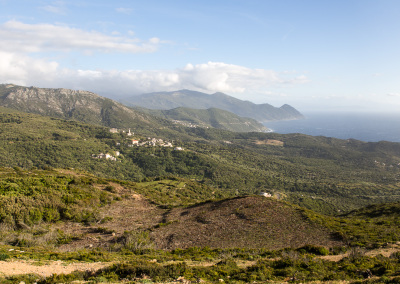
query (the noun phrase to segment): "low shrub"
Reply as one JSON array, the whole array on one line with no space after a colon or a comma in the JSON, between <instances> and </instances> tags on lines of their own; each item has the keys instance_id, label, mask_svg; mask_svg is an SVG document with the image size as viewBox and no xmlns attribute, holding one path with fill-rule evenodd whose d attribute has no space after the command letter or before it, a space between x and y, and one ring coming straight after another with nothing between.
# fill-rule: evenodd
<instances>
[{"instance_id":1,"label":"low shrub","mask_svg":"<svg viewBox=\"0 0 400 284\"><path fill-rule=\"evenodd\" d=\"M3 261L9 258L9 255L4 253L0 253L0 261Z\"/></svg>"}]
</instances>

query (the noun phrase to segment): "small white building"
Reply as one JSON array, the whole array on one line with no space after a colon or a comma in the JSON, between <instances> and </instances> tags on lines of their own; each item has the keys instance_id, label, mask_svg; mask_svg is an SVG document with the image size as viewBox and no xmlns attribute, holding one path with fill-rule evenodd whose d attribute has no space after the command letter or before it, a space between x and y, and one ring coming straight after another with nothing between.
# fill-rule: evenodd
<instances>
[{"instance_id":1,"label":"small white building","mask_svg":"<svg viewBox=\"0 0 400 284\"><path fill-rule=\"evenodd\" d=\"M116 128L110 128L109 132L110 130L110 133L118 133L118 129Z\"/></svg>"}]
</instances>

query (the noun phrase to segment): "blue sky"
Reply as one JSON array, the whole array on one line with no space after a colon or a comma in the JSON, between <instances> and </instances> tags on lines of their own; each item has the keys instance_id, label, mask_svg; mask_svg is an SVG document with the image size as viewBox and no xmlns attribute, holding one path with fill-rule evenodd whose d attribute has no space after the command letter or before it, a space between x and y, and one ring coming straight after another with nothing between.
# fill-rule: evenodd
<instances>
[{"instance_id":1,"label":"blue sky","mask_svg":"<svg viewBox=\"0 0 400 284\"><path fill-rule=\"evenodd\" d=\"M305 112L316 110L321 111L346 110L396 112L400 107L400 0L236 0L192 1L183 0L109 1L40 1L0 0L0 83L12 83L30 86L81 89L118 99L148 92L190 89L208 93L223 92L232 96L257 103L268 103L277 106L287 103Z\"/></svg>"}]
</instances>

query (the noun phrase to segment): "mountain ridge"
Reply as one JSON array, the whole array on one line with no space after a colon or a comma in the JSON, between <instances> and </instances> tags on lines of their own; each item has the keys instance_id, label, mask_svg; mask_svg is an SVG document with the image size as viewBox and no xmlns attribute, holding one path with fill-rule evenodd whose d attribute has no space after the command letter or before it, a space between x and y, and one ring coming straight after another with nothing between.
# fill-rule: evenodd
<instances>
[{"instance_id":1,"label":"mountain ridge","mask_svg":"<svg viewBox=\"0 0 400 284\"><path fill-rule=\"evenodd\" d=\"M185 107L197 109L202 109L217 108L235 113L240 116L252 118L260 122L264 122L274 120L284 120L301 119L305 117L297 110L289 105L286 104L278 108L266 103L262 104L255 104L249 101L244 101L225 94L220 92L209 95L205 93L183 89L178 91L168 92L155 92L129 98L124 100L124 103L131 106L139 106L151 109L158 109L167 110L179 107Z\"/></svg>"},{"instance_id":2,"label":"mountain ridge","mask_svg":"<svg viewBox=\"0 0 400 284\"><path fill-rule=\"evenodd\" d=\"M102 97L92 92L60 88L56 89L52 88L43 88L19 86L10 84L4 85L0 85L0 105L4 107L15 109L21 111L65 119L72 119L87 123L111 127L127 127L133 123L138 124L149 124L153 118L107 98Z\"/></svg>"},{"instance_id":3,"label":"mountain ridge","mask_svg":"<svg viewBox=\"0 0 400 284\"><path fill-rule=\"evenodd\" d=\"M224 110L202 111L186 109L179 114L175 111L169 111L169 114L143 109L129 107L123 104L88 91L66 89L62 88L47 88L27 87L10 84L0 84L0 106L14 109L26 112L66 119L70 119L92 124L100 125L109 127L126 128L138 127L143 129L146 126L160 129L167 125L172 126L171 120L183 120L183 125L195 123L197 126L206 127L212 127L227 130L241 132L249 132L253 131L262 132L269 130L260 123L250 118L242 118L234 114Z\"/></svg>"},{"instance_id":4,"label":"mountain ridge","mask_svg":"<svg viewBox=\"0 0 400 284\"><path fill-rule=\"evenodd\" d=\"M202 109L195 109L183 107L180 107L168 110L159 110L139 108L137 107L140 111L173 121L176 123L191 127L199 127L223 129L235 132L267 132L270 130L259 122L251 118L241 117L231 112L216 108Z\"/></svg>"}]
</instances>

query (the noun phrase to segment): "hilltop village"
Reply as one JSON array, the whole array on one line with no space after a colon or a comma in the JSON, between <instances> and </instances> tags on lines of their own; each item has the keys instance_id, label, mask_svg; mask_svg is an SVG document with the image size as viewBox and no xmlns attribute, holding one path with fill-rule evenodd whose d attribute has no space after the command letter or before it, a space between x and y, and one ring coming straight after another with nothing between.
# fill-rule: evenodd
<instances>
[{"instance_id":1,"label":"hilltop village","mask_svg":"<svg viewBox=\"0 0 400 284\"><path fill-rule=\"evenodd\" d=\"M175 151L182 151L185 149L181 147L175 147L171 142L160 139L150 137L144 138L138 138L134 137L134 132L131 132L131 129L125 130L114 128L110 128L110 133L114 134L118 134L120 133L126 136L127 144L125 144L129 147L167 147L174 148ZM98 159L105 159L113 161L116 161L118 156L120 155L120 151L114 151L114 156L109 153L92 154L92 157ZM121 142L116 142L116 146L121 146Z\"/></svg>"}]
</instances>

